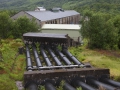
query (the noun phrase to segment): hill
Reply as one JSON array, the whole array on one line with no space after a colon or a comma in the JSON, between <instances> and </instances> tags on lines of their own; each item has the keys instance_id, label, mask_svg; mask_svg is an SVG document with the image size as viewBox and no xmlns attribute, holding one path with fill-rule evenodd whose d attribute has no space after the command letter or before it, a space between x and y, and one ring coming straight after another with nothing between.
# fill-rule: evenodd
<instances>
[{"instance_id":1,"label":"hill","mask_svg":"<svg viewBox=\"0 0 120 90\"><path fill-rule=\"evenodd\" d=\"M64 9L75 9L79 11L84 11L82 10L87 9L95 11L109 11L109 10L113 12L119 12L120 10L120 1L118 0L0 0L0 9L4 9L17 10L33 10L38 6L43 6L48 9L55 7L62 7Z\"/></svg>"},{"instance_id":2,"label":"hill","mask_svg":"<svg viewBox=\"0 0 120 90\"><path fill-rule=\"evenodd\" d=\"M0 0L0 8L3 9L7 9L22 10L33 10L38 6L45 6L47 8L57 7L61 7L64 3L68 2L70 0L60 0L62 1L56 0Z\"/></svg>"}]
</instances>

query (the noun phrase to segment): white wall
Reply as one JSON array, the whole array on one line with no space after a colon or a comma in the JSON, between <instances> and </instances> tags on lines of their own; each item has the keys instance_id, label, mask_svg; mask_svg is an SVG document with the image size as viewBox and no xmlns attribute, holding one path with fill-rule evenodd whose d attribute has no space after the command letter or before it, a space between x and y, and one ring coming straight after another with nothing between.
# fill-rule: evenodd
<instances>
[{"instance_id":1,"label":"white wall","mask_svg":"<svg viewBox=\"0 0 120 90\"><path fill-rule=\"evenodd\" d=\"M68 34L68 36L69 36L75 40L76 41L78 41L78 37L80 37L81 36L79 32L79 30L58 30L50 29L52 30L48 29L50 30L44 29L43 28L41 32L44 33L53 33L64 34Z\"/></svg>"}]
</instances>

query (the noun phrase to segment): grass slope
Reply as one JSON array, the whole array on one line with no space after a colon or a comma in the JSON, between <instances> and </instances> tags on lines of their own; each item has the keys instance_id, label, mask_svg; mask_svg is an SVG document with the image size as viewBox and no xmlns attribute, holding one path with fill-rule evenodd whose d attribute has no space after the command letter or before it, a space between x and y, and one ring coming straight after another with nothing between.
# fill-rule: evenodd
<instances>
[{"instance_id":1,"label":"grass slope","mask_svg":"<svg viewBox=\"0 0 120 90\"><path fill-rule=\"evenodd\" d=\"M0 87L1 87L0 90L17 90L17 88L15 82L16 81L21 80L22 82L23 78L23 74L25 69L25 55L18 55L18 47L22 46L23 45L20 39L12 40L14 39L9 39L5 40L1 40L0 49L1 54L0 57L2 56L2 58L0 58Z\"/></svg>"},{"instance_id":2,"label":"grass slope","mask_svg":"<svg viewBox=\"0 0 120 90\"><path fill-rule=\"evenodd\" d=\"M70 51L75 57L79 58L77 59L83 62L89 62L92 66L100 68L109 68L110 70L110 74L111 78L113 78L115 80L120 81L120 69L119 71L120 65L120 57L119 59L120 54L119 54L120 52L117 52L117 56L112 53L112 51L109 52L104 50L105 53L101 52L103 51L97 50L93 50L87 49L83 46L81 47L76 47L78 48L73 47L69 48Z\"/></svg>"}]
</instances>

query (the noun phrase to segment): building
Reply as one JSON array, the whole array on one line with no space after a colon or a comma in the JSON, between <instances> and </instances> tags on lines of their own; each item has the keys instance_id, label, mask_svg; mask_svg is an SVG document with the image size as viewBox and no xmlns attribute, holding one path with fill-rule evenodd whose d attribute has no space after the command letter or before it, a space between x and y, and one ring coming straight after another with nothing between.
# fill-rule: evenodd
<instances>
[{"instance_id":1,"label":"building","mask_svg":"<svg viewBox=\"0 0 120 90\"><path fill-rule=\"evenodd\" d=\"M70 42L69 46L70 44L71 46L77 43L81 43L82 41L80 32L81 26L82 25L74 24L44 24L41 28L41 32L44 33L49 33L62 34L67 34L71 39L72 40L68 42Z\"/></svg>"},{"instance_id":2,"label":"building","mask_svg":"<svg viewBox=\"0 0 120 90\"><path fill-rule=\"evenodd\" d=\"M37 11L45 11L47 10L43 7L38 7L34 10Z\"/></svg>"},{"instance_id":3,"label":"building","mask_svg":"<svg viewBox=\"0 0 120 90\"><path fill-rule=\"evenodd\" d=\"M38 25L42 26L44 24L78 24L80 19L80 13L77 12L73 10L64 10L60 8L54 8L48 11L45 9L41 7L39 7L34 11L22 11L18 13L11 17L12 19L16 19L22 16L26 16L30 19L35 18Z\"/></svg>"}]
</instances>

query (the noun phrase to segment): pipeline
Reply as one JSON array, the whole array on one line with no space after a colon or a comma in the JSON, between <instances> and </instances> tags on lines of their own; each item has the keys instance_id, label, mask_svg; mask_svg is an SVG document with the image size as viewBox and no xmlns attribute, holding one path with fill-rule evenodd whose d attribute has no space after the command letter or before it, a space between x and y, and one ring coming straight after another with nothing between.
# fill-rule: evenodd
<instances>
[{"instance_id":1,"label":"pipeline","mask_svg":"<svg viewBox=\"0 0 120 90\"><path fill-rule=\"evenodd\" d=\"M96 90L96 89L85 83L85 79L78 76L76 77L74 77L71 82L72 86L77 87L81 87L82 89L83 90Z\"/></svg>"},{"instance_id":2,"label":"pipeline","mask_svg":"<svg viewBox=\"0 0 120 90\"><path fill-rule=\"evenodd\" d=\"M72 61L76 64L79 65L83 64L77 60L65 47L62 47L62 52Z\"/></svg>"},{"instance_id":3,"label":"pipeline","mask_svg":"<svg viewBox=\"0 0 120 90\"><path fill-rule=\"evenodd\" d=\"M31 59L30 52L28 44L24 45L26 46L26 62L27 66L26 64L27 68L26 67L27 71L32 71L32 64Z\"/></svg>"},{"instance_id":4,"label":"pipeline","mask_svg":"<svg viewBox=\"0 0 120 90\"><path fill-rule=\"evenodd\" d=\"M100 82L96 80L92 77L87 77L86 80L87 83L91 85L98 87L96 88L102 87L106 90L115 90L116 88L107 84Z\"/></svg>"},{"instance_id":5,"label":"pipeline","mask_svg":"<svg viewBox=\"0 0 120 90\"><path fill-rule=\"evenodd\" d=\"M78 68L80 66L76 65L66 65L62 66L47 66L39 67L39 69L44 70L53 69L66 68L66 69L69 68L76 68L74 67ZM34 66L33 65L32 70L37 70L37 68L38 67Z\"/></svg>"},{"instance_id":6,"label":"pipeline","mask_svg":"<svg viewBox=\"0 0 120 90\"><path fill-rule=\"evenodd\" d=\"M62 86L62 90L77 90L72 86L69 83L71 82L69 80L67 80L67 78L60 78L56 80L56 86L60 86L61 85ZM63 80L63 81L62 81ZM62 84L62 85L61 84Z\"/></svg>"},{"instance_id":7,"label":"pipeline","mask_svg":"<svg viewBox=\"0 0 120 90\"><path fill-rule=\"evenodd\" d=\"M48 66L52 66L52 64L49 59L44 50L42 44L40 47L40 51L47 65Z\"/></svg>"},{"instance_id":8,"label":"pipeline","mask_svg":"<svg viewBox=\"0 0 120 90\"><path fill-rule=\"evenodd\" d=\"M120 82L116 82L116 81L105 78L105 79L102 80L102 82L112 85L112 86L120 88Z\"/></svg>"},{"instance_id":9,"label":"pipeline","mask_svg":"<svg viewBox=\"0 0 120 90\"><path fill-rule=\"evenodd\" d=\"M67 65L71 65L72 64L69 60L64 54L63 56L63 52L62 54L56 47L55 51L58 56L59 54L59 56Z\"/></svg>"},{"instance_id":10,"label":"pipeline","mask_svg":"<svg viewBox=\"0 0 120 90\"><path fill-rule=\"evenodd\" d=\"M39 34L34 35L30 34L31 35L27 34L29 35L24 36L25 40L25 42L29 42L25 44L26 46L26 66L27 70L28 71L24 72L24 83L27 90L38 90L38 85L45 85L45 89L48 90L56 90L55 86L59 86L59 81L61 80L65 80L66 82L64 83L62 88L65 90L77 90L74 88L79 87L83 88L81 89L84 90L96 90L100 87L102 87L106 89L107 90L114 90L120 87L120 83L109 79L110 78L102 78L100 81L99 77L104 74L109 76L109 69L90 68L87 68L87 65L86 65L81 62L71 54L68 50L68 49L63 46L62 51L62 52L58 49L54 48L55 45L59 45L59 43L62 45L68 44L67 43L68 36L60 37L55 36L52 41L48 41L49 38L53 38L51 37L55 35L54 34L51 36L46 37L46 33L45 35ZM37 42L41 44L41 46L45 44L42 43L49 44L53 44L49 47L46 47L50 55L53 59L53 60L56 64L56 66L50 66L52 65L45 52L46 52L43 47L39 47L40 50L42 55L45 60L46 66L42 66L41 60L40 60L36 45L35 44L34 42ZM32 64L32 60L30 51L29 46L31 42L33 42L32 47L34 59L36 63L36 64L34 67ZM77 79L73 81L71 80L76 77L80 77L85 80L83 82L81 79ZM91 75L96 77L98 79L91 78L89 77L85 78L86 76L87 75ZM66 64L67 65L62 65L62 61ZM59 41L57 42L55 41L59 38L60 42ZM65 42L62 42L64 39L61 38L65 38ZM78 68L80 67L86 67L84 68ZM38 69L40 70L42 71L38 71ZM73 62L74 64L71 63ZM46 42L45 40L46 38ZM40 43L39 41L40 39ZM50 82L49 80L50 78Z\"/></svg>"},{"instance_id":11,"label":"pipeline","mask_svg":"<svg viewBox=\"0 0 120 90\"><path fill-rule=\"evenodd\" d=\"M109 84L120 89L120 82L119 82L109 79L106 75L102 75L100 79L101 82Z\"/></svg>"},{"instance_id":12,"label":"pipeline","mask_svg":"<svg viewBox=\"0 0 120 90\"><path fill-rule=\"evenodd\" d=\"M32 81L28 82L25 86L25 90L38 90L38 86L35 82Z\"/></svg>"},{"instance_id":13,"label":"pipeline","mask_svg":"<svg viewBox=\"0 0 120 90\"><path fill-rule=\"evenodd\" d=\"M30 86L26 89L29 90L38 90L38 88L36 84L33 84L29 85Z\"/></svg>"},{"instance_id":14,"label":"pipeline","mask_svg":"<svg viewBox=\"0 0 120 90\"><path fill-rule=\"evenodd\" d=\"M80 88L81 85L82 89L83 90L96 90L96 89L90 86L83 82L79 81L77 83Z\"/></svg>"},{"instance_id":15,"label":"pipeline","mask_svg":"<svg viewBox=\"0 0 120 90\"><path fill-rule=\"evenodd\" d=\"M39 70L41 66L42 68L42 65L40 59L38 55L38 52L37 52L35 44L33 44L32 47L33 52L35 60L36 60L37 67Z\"/></svg>"},{"instance_id":16,"label":"pipeline","mask_svg":"<svg viewBox=\"0 0 120 90\"><path fill-rule=\"evenodd\" d=\"M48 82L46 82L45 85L45 90L56 90L52 83Z\"/></svg>"},{"instance_id":17,"label":"pipeline","mask_svg":"<svg viewBox=\"0 0 120 90\"><path fill-rule=\"evenodd\" d=\"M75 83L77 87L82 87L82 90L96 90L96 89L83 82L78 80L77 80L73 83Z\"/></svg>"},{"instance_id":18,"label":"pipeline","mask_svg":"<svg viewBox=\"0 0 120 90\"><path fill-rule=\"evenodd\" d=\"M63 90L76 90L76 89L66 82L65 82L63 86Z\"/></svg>"},{"instance_id":19,"label":"pipeline","mask_svg":"<svg viewBox=\"0 0 120 90\"><path fill-rule=\"evenodd\" d=\"M62 66L62 63L60 61L51 49L52 48L47 47L47 49L49 53L55 62L57 64L55 65Z\"/></svg>"},{"instance_id":20,"label":"pipeline","mask_svg":"<svg viewBox=\"0 0 120 90\"><path fill-rule=\"evenodd\" d=\"M45 90L56 90L55 85L55 80L54 80L48 78L44 79L45 80L41 83L44 85L45 85Z\"/></svg>"},{"instance_id":21,"label":"pipeline","mask_svg":"<svg viewBox=\"0 0 120 90\"><path fill-rule=\"evenodd\" d=\"M30 52L28 44L25 44L26 48L26 57L31 57L30 54Z\"/></svg>"}]
</instances>

